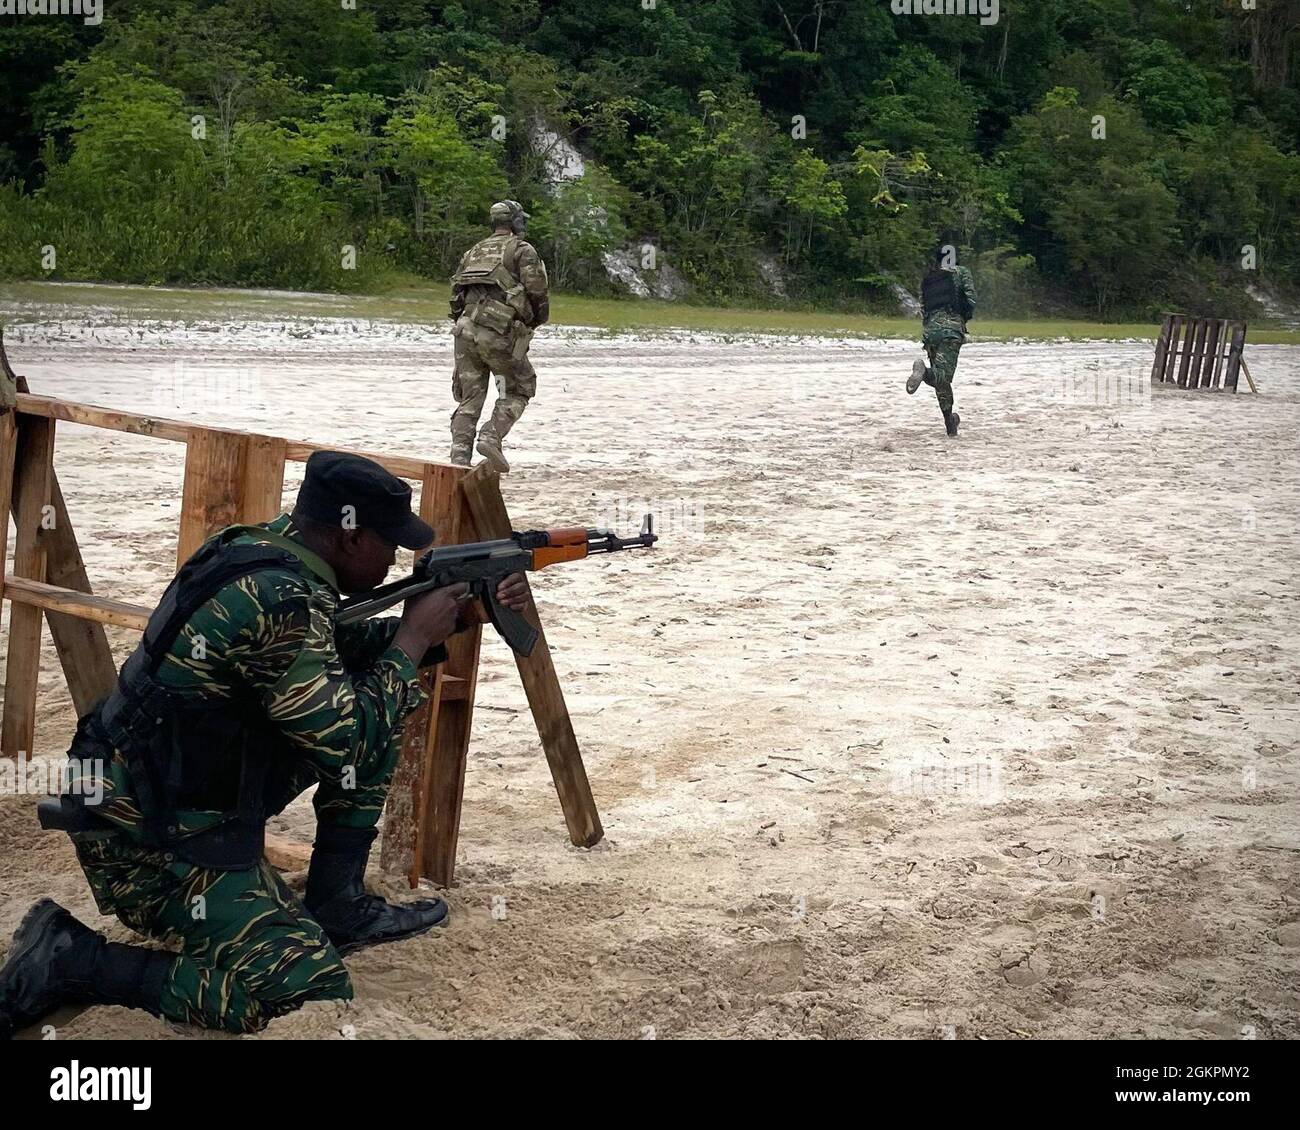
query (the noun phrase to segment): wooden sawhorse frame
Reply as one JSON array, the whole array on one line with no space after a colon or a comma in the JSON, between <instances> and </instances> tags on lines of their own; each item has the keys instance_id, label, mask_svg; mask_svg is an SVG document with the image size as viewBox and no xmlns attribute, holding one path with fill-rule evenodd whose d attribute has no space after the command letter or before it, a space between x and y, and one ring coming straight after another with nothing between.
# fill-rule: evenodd
<instances>
[{"instance_id":1,"label":"wooden sawhorse frame","mask_svg":"<svg viewBox=\"0 0 1300 1130\"><path fill-rule=\"evenodd\" d=\"M107 624L144 631L151 609L93 594L52 461L57 420L185 443L187 448L177 553L178 567L211 533L229 524L266 521L281 512L285 460L304 461L322 445L289 442L282 438L159 419L29 394L25 380L9 371L0 345L0 515L13 514L17 534L11 572L5 576L6 539L0 536L0 609L9 604L9 643L0 752L9 757L33 750L42 622L47 621L76 711L81 715L112 687L116 673L103 625ZM421 673L429 703L407 718L402 751L385 812L381 861L385 869L405 874L413 887L421 877L448 887L453 878L482 632L481 624L448 640L449 661ZM547 642L542 634L530 658L515 657L573 844L591 847L604 834ZM420 516L434 527L439 545L510 536L511 526L496 474L482 464L470 471L451 464L368 454L394 474L420 483ZM288 868L305 865L309 848L279 839L268 845L268 858ZM531 597L525 617L542 629Z\"/></svg>"}]
</instances>

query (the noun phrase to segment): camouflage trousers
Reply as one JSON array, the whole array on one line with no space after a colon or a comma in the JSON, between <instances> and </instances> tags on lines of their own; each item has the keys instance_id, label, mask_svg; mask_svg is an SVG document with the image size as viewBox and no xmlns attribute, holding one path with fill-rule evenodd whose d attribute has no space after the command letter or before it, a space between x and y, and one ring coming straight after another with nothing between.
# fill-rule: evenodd
<instances>
[{"instance_id":1,"label":"camouflage trousers","mask_svg":"<svg viewBox=\"0 0 1300 1130\"><path fill-rule=\"evenodd\" d=\"M536 392L537 377L525 351L522 357L514 357L514 344L510 338L485 326L475 324L462 315L455 328L455 367L452 390L457 406L451 418L452 447L462 449L467 455L471 449L493 374L501 380L500 392L489 421L482 430L482 436L502 440L515 424Z\"/></svg>"},{"instance_id":2,"label":"camouflage trousers","mask_svg":"<svg viewBox=\"0 0 1300 1130\"><path fill-rule=\"evenodd\" d=\"M260 1031L271 1018L288 1013L310 1000L350 1000L354 990L340 955L310 914L265 859L249 870L221 871L202 868L146 847L122 831L73 834L77 855L99 908L142 935L181 946L166 978L161 1004L162 1015L174 1021L240 1033ZM313 800L318 823L374 828L378 821L402 739L399 728L374 775L348 790L333 782L320 782ZM287 772L278 811L318 779L314 768L304 762Z\"/></svg>"},{"instance_id":3,"label":"camouflage trousers","mask_svg":"<svg viewBox=\"0 0 1300 1130\"><path fill-rule=\"evenodd\" d=\"M926 384L935 389L939 407L947 414L954 406L952 384L958 362L958 356L964 341L964 336L945 328L926 328L923 335L923 344L931 365L923 378Z\"/></svg>"}]
</instances>

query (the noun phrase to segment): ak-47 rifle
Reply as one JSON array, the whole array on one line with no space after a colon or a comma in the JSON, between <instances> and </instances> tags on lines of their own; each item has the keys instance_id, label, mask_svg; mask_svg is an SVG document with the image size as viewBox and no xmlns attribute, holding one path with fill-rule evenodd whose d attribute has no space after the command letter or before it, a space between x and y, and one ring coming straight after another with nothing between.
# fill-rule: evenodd
<instances>
[{"instance_id":1,"label":"ak-47 rifle","mask_svg":"<svg viewBox=\"0 0 1300 1130\"><path fill-rule=\"evenodd\" d=\"M498 602L495 592L500 581L513 573L535 571L560 562L579 560L591 555L652 546L658 539L653 530L653 516L646 514L638 537L620 538L607 529L572 528L515 532L509 538L435 548L422 555L410 576L339 602L335 622L346 624L362 620L424 592L462 582L469 582L471 594L481 600L494 627L518 655L530 656L539 634L522 616Z\"/></svg>"}]
</instances>

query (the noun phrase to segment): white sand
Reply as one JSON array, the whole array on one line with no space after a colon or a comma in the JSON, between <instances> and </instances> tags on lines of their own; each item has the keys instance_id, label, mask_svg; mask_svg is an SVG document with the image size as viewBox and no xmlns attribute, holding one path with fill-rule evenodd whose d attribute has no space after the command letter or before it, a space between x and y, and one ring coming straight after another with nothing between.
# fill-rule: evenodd
<instances>
[{"instance_id":1,"label":"white sand","mask_svg":"<svg viewBox=\"0 0 1300 1130\"><path fill-rule=\"evenodd\" d=\"M549 1036L1288 1037L1300 1036L1297 625L1300 349L1250 345L1248 355L1263 396L1150 392L1150 344L968 345L956 381L964 435L947 440L930 390L904 395L912 343L665 336L643 339L545 331L534 350L540 394L511 438L507 498L517 526L615 521L631 527L652 508L664 538L656 551L552 569L534 583L608 837L590 852L571 847L506 646L487 641L449 930L353 956L354 1003L313 1005L272 1023L266 1036ZM10 353L39 393L342 445L438 458L445 454L450 346L442 331L341 321L214 327L15 326ZM182 450L169 443L61 425L55 461L97 592L145 603L160 594L173 568ZM36 831L29 798L0 798L0 933L7 937L32 899L47 892L123 941L130 932L97 915L65 839ZM46 650L37 750L60 754L74 722L52 651ZM92 1009L61 1036L201 1036L122 1009ZM284 825L309 840L311 807L299 801Z\"/></svg>"}]
</instances>

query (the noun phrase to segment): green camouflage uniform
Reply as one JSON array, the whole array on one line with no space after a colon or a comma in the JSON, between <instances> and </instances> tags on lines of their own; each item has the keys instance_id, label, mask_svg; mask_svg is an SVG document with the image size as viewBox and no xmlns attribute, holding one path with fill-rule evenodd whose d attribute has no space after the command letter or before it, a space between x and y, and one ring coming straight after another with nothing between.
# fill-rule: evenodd
<instances>
[{"instance_id":1,"label":"green camouflage uniform","mask_svg":"<svg viewBox=\"0 0 1300 1130\"><path fill-rule=\"evenodd\" d=\"M476 309L485 298L500 302L502 295L497 287L454 285L450 309L455 322L453 396L458 405L451 418L453 449L468 459L493 373L500 377L501 387L491 418L480 435L500 442L521 416L536 391L536 374L527 355L533 331L549 317L548 279L545 265L533 246L516 235L494 234L464 253L457 276L470 264L499 260L506 274L515 281L515 294L506 296L506 302L514 308L514 321L508 326L495 328L476 316Z\"/></svg>"},{"instance_id":2,"label":"green camouflage uniform","mask_svg":"<svg viewBox=\"0 0 1300 1130\"><path fill-rule=\"evenodd\" d=\"M947 414L953 408L954 400L952 385L960 350L966 339L966 320L956 311L938 310L923 321L923 344L930 361L930 367L924 377L925 383L935 388L940 409ZM968 317L973 317L976 300L972 274L965 266L956 266L954 279L959 295L964 298L969 312Z\"/></svg>"},{"instance_id":3,"label":"green camouflage uniform","mask_svg":"<svg viewBox=\"0 0 1300 1130\"><path fill-rule=\"evenodd\" d=\"M165 684L206 699L233 700L237 689L254 691L295 757L272 767L271 812L278 812L312 784L317 822L365 829L377 825L400 748L402 722L424 700L415 664L392 642L399 620L386 617L338 627L333 620L339 596L333 570L306 549L300 551L310 576L284 568L261 569L224 587L188 620L158 670ZM73 835L77 853L99 908L144 935L181 943L162 994L162 1014L173 1020L241 1033L259 1030L271 1019L314 999L350 999L354 992L340 957L319 926L265 860L249 870L207 870L143 845L141 813L123 756L117 751L104 769L104 802L94 812L118 827ZM182 832L211 827L222 813L187 810L176 815ZM284 514L262 528L298 541L292 520ZM235 544L260 544L254 526Z\"/></svg>"}]
</instances>

